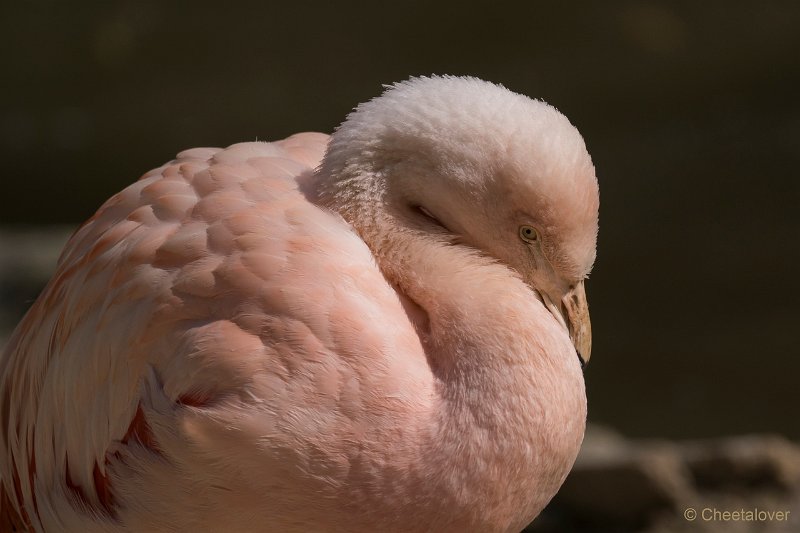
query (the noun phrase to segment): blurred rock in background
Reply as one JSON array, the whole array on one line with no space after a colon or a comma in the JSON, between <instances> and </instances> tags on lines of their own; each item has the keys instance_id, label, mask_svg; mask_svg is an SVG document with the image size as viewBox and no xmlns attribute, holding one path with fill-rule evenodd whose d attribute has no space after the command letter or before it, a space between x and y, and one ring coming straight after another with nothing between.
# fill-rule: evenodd
<instances>
[{"instance_id":1,"label":"blurred rock in background","mask_svg":"<svg viewBox=\"0 0 800 533\"><path fill-rule=\"evenodd\" d=\"M538 519L526 529L524 533L552 533L569 531L577 533L758 532L800 532L800 446L782 437L771 435L753 435L692 441L630 440L605 427L589 425L579 459L560 491ZM714 514L715 510L721 513L730 512L728 519L722 514ZM734 520L733 512L744 513ZM754 512L752 519L748 519L747 511Z\"/></svg>"}]
</instances>

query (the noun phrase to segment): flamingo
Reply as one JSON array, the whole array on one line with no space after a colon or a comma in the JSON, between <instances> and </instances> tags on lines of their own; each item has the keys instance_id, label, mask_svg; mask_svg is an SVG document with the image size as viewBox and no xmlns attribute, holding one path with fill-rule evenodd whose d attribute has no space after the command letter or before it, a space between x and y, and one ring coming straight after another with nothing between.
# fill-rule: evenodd
<instances>
[{"instance_id":1,"label":"flamingo","mask_svg":"<svg viewBox=\"0 0 800 533\"><path fill-rule=\"evenodd\" d=\"M580 133L553 107L475 77L418 77L389 86L381 96L358 106L332 135L300 133L279 141L187 150L109 199L68 241L51 280L16 329L0 359L0 468L3 531L149 532L174 531L374 532L518 531L532 521L557 491L576 458L585 430L586 402L582 365L590 356L590 329L584 282L594 262L599 200L594 168Z\"/></svg>"}]
</instances>

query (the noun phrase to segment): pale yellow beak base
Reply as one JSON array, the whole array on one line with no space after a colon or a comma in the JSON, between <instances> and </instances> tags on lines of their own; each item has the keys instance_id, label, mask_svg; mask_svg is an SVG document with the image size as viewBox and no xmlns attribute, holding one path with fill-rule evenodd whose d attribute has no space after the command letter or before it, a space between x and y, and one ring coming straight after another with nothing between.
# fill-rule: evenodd
<instances>
[{"instance_id":1,"label":"pale yellow beak base","mask_svg":"<svg viewBox=\"0 0 800 533\"><path fill-rule=\"evenodd\" d=\"M562 300L563 307L565 311L570 337L584 366L590 359L592 343L591 334L591 327L588 303L585 292L584 282L582 281L577 284L566 294Z\"/></svg>"},{"instance_id":2,"label":"pale yellow beak base","mask_svg":"<svg viewBox=\"0 0 800 533\"><path fill-rule=\"evenodd\" d=\"M582 368L588 363L591 352L591 327L587 301L583 281L581 281L564 294L560 301L560 305L556 304L558 297L552 298L544 291L537 291L545 306L564 328L568 331L581 363Z\"/></svg>"}]
</instances>

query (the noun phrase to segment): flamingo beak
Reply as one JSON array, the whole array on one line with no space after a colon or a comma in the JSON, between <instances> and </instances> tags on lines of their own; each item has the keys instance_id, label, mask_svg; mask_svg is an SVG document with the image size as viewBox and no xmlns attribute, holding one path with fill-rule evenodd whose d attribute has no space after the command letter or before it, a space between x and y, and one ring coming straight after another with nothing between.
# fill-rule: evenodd
<instances>
[{"instance_id":1,"label":"flamingo beak","mask_svg":"<svg viewBox=\"0 0 800 533\"><path fill-rule=\"evenodd\" d=\"M552 298L544 291L539 291L544 304L560 324L566 328L576 350L582 368L588 363L591 353L591 326L587 300L585 292L584 282L580 281L569 289L562 298ZM554 303L560 300L560 306Z\"/></svg>"},{"instance_id":2,"label":"flamingo beak","mask_svg":"<svg viewBox=\"0 0 800 533\"><path fill-rule=\"evenodd\" d=\"M570 336L583 366L587 364L590 358L592 344L590 314L583 279L569 290L562 300L562 304L566 312Z\"/></svg>"}]
</instances>

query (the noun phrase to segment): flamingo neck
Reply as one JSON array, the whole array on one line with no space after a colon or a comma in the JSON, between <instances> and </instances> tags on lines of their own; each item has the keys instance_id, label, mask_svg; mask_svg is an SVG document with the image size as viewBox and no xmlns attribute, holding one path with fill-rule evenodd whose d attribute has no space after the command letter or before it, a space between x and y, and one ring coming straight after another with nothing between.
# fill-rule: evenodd
<instances>
[{"instance_id":1,"label":"flamingo neck","mask_svg":"<svg viewBox=\"0 0 800 533\"><path fill-rule=\"evenodd\" d=\"M466 247L447 243L415 230L403 229L402 222L382 213L372 213L369 225L359 227L363 237L372 249L386 278L410 304L406 304L410 319L415 323L437 384L436 406L428 443L429 465L441 484L439 494L451 495L451 504L467 510L475 509L477 521L488 516L485 502L497 502L492 520L503 522L503 516L518 517L520 509L528 509L528 521L535 517L558 490L574 461L584 435L586 404L583 376L567 334L514 272ZM528 522L508 525L521 530Z\"/></svg>"},{"instance_id":2,"label":"flamingo neck","mask_svg":"<svg viewBox=\"0 0 800 533\"><path fill-rule=\"evenodd\" d=\"M509 531L525 527L554 496L575 460L585 429L586 401L582 372L567 334L515 273L476 251L415 227L394 205L378 177L367 180L350 169L334 181L318 173L315 202L339 213L369 246L385 278L395 288L422 341L436 385L427 436L420 452L420 469L433 488L430 496L445 508L462 510L466 529L485 529L505 522Z\"/></svg>"}]
</instances>

